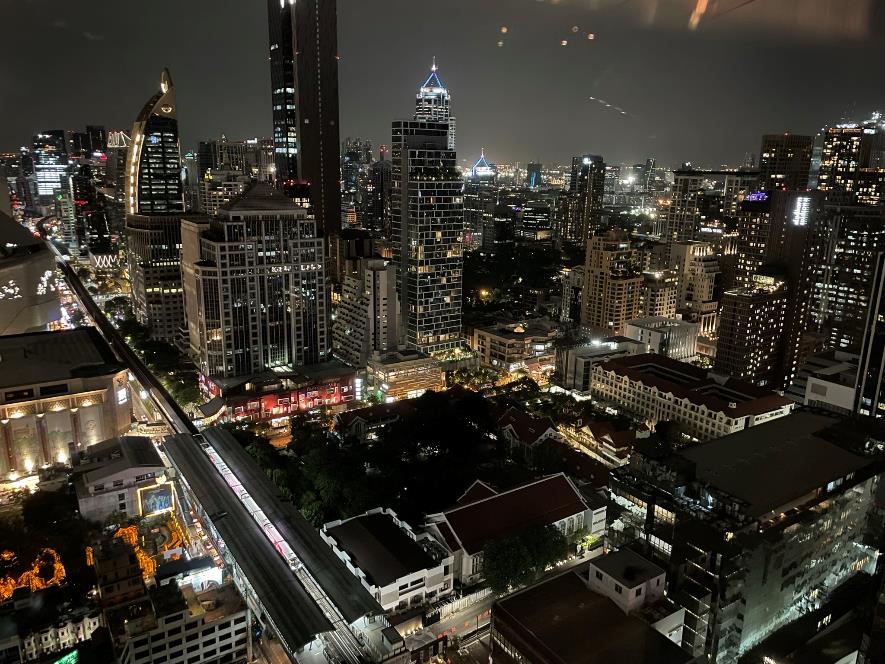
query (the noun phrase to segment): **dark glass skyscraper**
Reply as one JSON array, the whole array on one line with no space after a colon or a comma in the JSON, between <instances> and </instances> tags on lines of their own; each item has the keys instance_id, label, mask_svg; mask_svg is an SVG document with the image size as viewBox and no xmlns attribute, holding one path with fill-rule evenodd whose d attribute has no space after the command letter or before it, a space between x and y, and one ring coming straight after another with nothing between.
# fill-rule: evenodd
<instances>
[{"instance_id":1,"label":"dark glass skyscraper","mask_svg":"<svg viewBox=\"0 0 885 664\"><path fill-rule=\"evenodd\" d=\"M133 125L128 151L125 180L126 190L126 245L134 313L137 320L150 328L152 337L172 343L180 342L184 318L180 266L181 244L181 216L184 212L184 202L175 92L169 72L164 69L161 75L160 89L146 104Z\"/></svg>"},{"instance_id":2,"label":"dark glass skyscraper","mask_svg":"<svg viewBox=\"0 0 885 664\"><path fill-rule=\"evenodd\" d=\"M325 234L340 229L340 180L338 108L337 0L268 0L275 162L278 182L300 179L310 184L310 199L319 232Z\"/></svg>"},{"instance_id":3,"label":"dark glass skyscraper","mask_svg":"<svg viewBox=\"0 0 885 664\"><path fill-rule=\"evenodd\" d=\"M145 105L133 125L127 161L127 175L126 184L127 192L126 209L129 214L175 214L184 212L184 201L181 177L181 163L175 91L168 69L164 69L161 75L160 89Z\"/></svg>"},{"instance_id":4,"label":"dark glass skyscraper","mask_svg":"<svg viewBox=\"0 0 885 664\"><path fill-rule=\"evenodd\" d=\"M274 162L277 182L298 179L298 146L297 142L298 122L296 111L296 101L293 36L293 0L268 0L269 54L271 77L274 155Z\"/></svg>"}]
</instances>

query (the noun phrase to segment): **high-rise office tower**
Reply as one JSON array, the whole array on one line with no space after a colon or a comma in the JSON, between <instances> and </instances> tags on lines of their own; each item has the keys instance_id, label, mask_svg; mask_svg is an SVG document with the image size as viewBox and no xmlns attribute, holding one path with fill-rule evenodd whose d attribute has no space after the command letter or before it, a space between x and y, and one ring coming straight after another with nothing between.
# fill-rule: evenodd
<instances>
[{"instance_id":1,"label":"high-rise office tower","mask_svg":"<svg viewBox=\"0 0 885 664\"><path fill-rule=\"evenodd\" d=\"M642 310L644 279L641 271L639 253L631 245L629 238L622 231L614 230L605 234L591 237L587 243L587 247L582 294L581 325L594 333L604 335L623 335L627 321L640 317Z\"/></svg>"},{"instance_id":2,"label":"high-rise office tower","mask_svg":"<svg viewBox=\"0 0 885 664\"><path fill-rule=\"evenodd\" d=\"M278 182L298 179L298 119L296 106L294 33L293 12L294 0L268 0L269 54L271 81L275 177Z\"/></svg>"},{"instance_id":3,"label":"high-rise office tower","mask_svg":"<svg viewBox=\"0 0 885 664\"><path fill-rule=\"evenodd\" d=\"M359 273L345 277L342 292L342 298L338 308L333 330L333 351L336 356L354 367L363 368L374 352L386 353L397 350L398 338L398 301L396 293L396 279L394 266L383 259L363 259Z\"/></svg>"},{"instance_id":4,"label":"high-rise office tower","mask_svg":"<svg viewBox=\"0 0 885 664\"><path fill-rule=\"evenodd\" d=\"M266 184L261 183L252 186L243 196L221 207L214 218L185 218L182 224L182 260L189 345L202 373L208 376L229 377L250 375L271 368L314 364L327 358L329 352L328 303L322 238L318 237L315 221L306 210Z\"/></svg>"},{"instance_id":5,"label":"high-rise office tower","mask_svg":"<svg viewBox=\"0 0 885 664\"><path fill-rule=\"evenodd\" d=\"M812 315L832 348L855 351L860 348L864 335L864 328L870 305L878 252L885 251L885 209L881 206L837 205L828 204L825 208L822 234L826 241L825 258L821 262L819 274L816 279L818 285Z\"/></svg>"},{"instance_id":6,"label":"high-rise office tower","mask_svg":"<svg viewBox=\"0 0 885 664\"><path fill-rule=\"evenodd\" d=\"M276 179L279 186L287 182L301 180L310 184L310 202L321 235L340 230L340 171L339 154L337 20L336 0L268 0L268 16Z\"/></svg>"},{"instance_id":7,"label":"high-rise office tower","mask_svg":"<svg viewBox=\"0 0 885 664\"><path fill-rule=\"evenodd\" d=\"M449 128L448 143L448 149L455 151L455 118L450 115L450 95L447 88L442 83L437 73L436 61L434 56L430 74L416 95L416 111L413 119L448 123Z\"/></svg>"},{"instance_id":8,"label":"high-rise office tower","mask_svg":"<svg viewBox=\"0 0 885 664\"><path fill-rule=\"evenodd\" d=\"M859 357L859 366L855 396L855 409L859 414L880 418L885 417L885 252L880 252L876 256L872 282L870 302L865 323L864 336Z\"/></svg>"},{"instance_id":9,"label":"high-rise office tower","mask_svg":"<svg viewBox=\"0 0 885 664\"><path fill-rule=\"evenodd\" d=\"M295 64L299 142L298 158L300 178L310 183L310 202L320 235L336 232L341 227L340 210L340 157L338 83L337 18L336 0L299 0L293 4L295 49Z\"/></svg>"},{"instance_id":10,"label":"high-rise office tower","mask_svg":"<svg viewBox=\"0 0 885 664\"><path fill-rule=\"evenodd\" d=\"M824 129L821 139L821 159L818 177L818 189L834 193L827 196L832 200L842 192L852 192L856 189L858 170L869 168L877 168L885 166L885 132L878 117L867 122L842 124Z\"/></svg>"},{"instance_id":11,"label":"high-rise office tower","mask_svg":"<svg viewBox=\"0 0 885 664\"><path fill-rule=\"evenodd\" d=\"M104 198L96 189L93 170L87 161L76 167L76 171L71 178L75 205L77 224L77 233L79 244L88 250L89 254L94 257L94 262L108 268L114 259L111 235L105 208Z\"/></svg>"},{"instance_id":12,"label":"high-rise office tower","mask_svg":"<svg viewBox=\"0 0 885 664\"><path fill-rule=\"evenodd\" d=\"M106 153L108 145L107 134L105 127L100 125L86 125L86 133L89 139L89 144L90 154L99 153Z\"/></svg>"},{"instance_id":13,"label":"high-rise office tower","mask_svg":"<svg viewBox=\"0 0 885 664\"><path fill-rule=\"evenodd\" d=\"M699 233L703 225L718 221L725 221L734 217L738 212L740 201L757 187L758 171L714 171L693 169L688 165L674 173L674 183L669 203L662 210L660 223L663 239L669 244L676 242L686 242L699 239Z\"/></svg>"},{"instance_id":14,"label":"high-rise office tower","mask_svg":"<svg viewBox=\"0 0 885 664\"><path fill-rule=\"evenodd\" d=\"M463 182L457 169L456 154L450 147L449 123L445 120L414 120L394 121L392 128L391 216L393 261L397 270L397 288L401 305L401 338L407 347L430 353L454 348L460 345L461 335L463 202L462 195ZM422 88L429 87L445 91L445 101L438 100L438 106L424 108L421 113L439 113L440 119L448 115L448 92L441 84L435 66Z\"/></svg>"},{"instance_id":15,"label":"high-rise office tower","mask_svg":"<svg viewBox=\"0 0 885 664\"><path fill-rule=\"evenodd\" d=\"M604 191L606 166L601 156L588 154L573 157L568 202L568 225L565 231L565 238L581 244L600 230Z\"/></svg>"},{"instance_id":16,"label":"high-rise office tower","mask_svg":"<svg viewBox=\"0 0 885 664\"><path fill-rule=\"evenodd\" d=\"M804 190L808 188L814 137L786 133L763 135L759 163L759 190L766 191L777 189Z\"/></svg>"},{"instance_id":17,"label":"high-rise office tower","mask_svg":"<svg viewBox=\"0 0 885 664\"><path fill-rule=\"evenodd\" d=\"M389 159L374 162L369 168L369 179L367 185L368 209L366 225L369 229L381 231L385 238L390 238L390 198L392 165Z\"/></svg>"},{"instance_id":18,"label":"high-rise office tower","mask_svg":"<svg viewBox=\"0 0 885 664\"><path fill-rule=\"evenodd\" d=\"M125 187L127 258L135 317L142 324L148 326L153 337L172 343L180 342L184 316L181 286L181 216L184 211L184 201L175 91L169 72L164 69L161 75L160 90L147 102L133 125L127 156Z\"/></svg>"},{"instance_id":19,"label":"high-rise office tower","mask_svg":"<svg viewBox=\"0 0 885 664\"><path fill-rule=\"evenodd\" d=\"M539 187L543 184L542 177L542 164L537 162L528 162L526 170L526 186L533 188Z\"/></svg>"},{"instance_id":20,"label":"high-rise office tower","mask_svg":"<svg viewBox=\"0 0 885 664\"><path fill-rule=\"evenodd\" d=\"M42 202L49 202L54 194L66 185L69 174L69 161L64 130L46 130L33 137L32 151L34 172L37 182L38 194Z\"/></svg>"},{"instance_id":21,"label":"high-rise office tower","mask_svg":"<svg viewBox=\"0 0 885 664\"><path fill-rule=\"evenodd\" d=\"M464 183L464 217L465 243L469 242L469 246L474 247L482 245L484 229L493 223L494 212L499 202L497 182L497 169L486 160L483 149L480 158L471 169Z\"/></svg>"}]
</instances>

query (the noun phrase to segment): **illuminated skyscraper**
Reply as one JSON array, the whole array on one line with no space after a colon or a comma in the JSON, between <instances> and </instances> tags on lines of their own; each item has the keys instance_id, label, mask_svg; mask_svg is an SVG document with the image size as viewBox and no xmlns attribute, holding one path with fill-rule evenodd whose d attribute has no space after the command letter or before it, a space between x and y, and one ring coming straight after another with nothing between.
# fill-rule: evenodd
<instances>
[{"instance_id":1,"label":"illuminated skyscraper","mask_svg":"<svg viewBox=\"0 0 885 664\"><path fill-rule=\"evenodd\" d=\"M813 136L807 136L784 133L784 134L763 135L759 163L759 190L766 191L777 189L798 190L806 190L808 186L814 140Z\"/></svg>"},{"instance_id":2,"label":"illuminated skyscraper","mask_svg":"<svg viewBox=\"0 0 885 664\"><path fill-rule=\"evenodd\" d=\"M638 253L631 245L629 239L623 231L613 230L604 235L598 235L588 239L582 294L581 325L592 333L605 336L623 335L626 323L639 317L642 311L644 282Z\"/></svg>"},{"instance_id":3,"label":"illuminated skyscraper","mask_svg":"<svg viewBox=\"0 0 885 664\"><path fill-rule=\"evenodd\" d=\"M449 126L448 145L449 150L455 150L455 118L450 115L450 95L447 88L442 83L437 73L436 61L434 56L431 72L416 96L416 109L414 119L441 122L447 122Z\"/></svg>"},{"instance_id":4,"label":"illuminated skyscraper","mask_svg":"<svg viewBox=\"0 0 885 664\"><path fill-rule=\"evenodd\" d=\"M34 173L36 177L38 193L43 203L48 202L56 192L66 185L69 174L69 162L63 130L47 130L34 136L32 153Z\"/></svg>"},{"instance_id":5,"label":"illuminated skyscraper","mask_svg":"<svg viewBox=\"0 0 885 664\"><path fill-rule=\"evenodd\" d=\"M588 154L573 157L569 193L569 225L565 232L566 238L579 243L583 243L600 230L605 180L605 164L601 156Z\"/></svg>"},{"instance_id":6,"label":"illuminated skyscraper","mask_svg":"<svg viewBox=\"0 0 885 664\"><path fill-rule=\"evenodd\" d=\"M268 0L269 56L271 79L274 155L275 173L278 181L294 180L298 178L298 121L296 111L296 97L294 64L292 0Z\"/></svg>"},{"instance_id":7,"label":"illuminated skyscraper","mask_svg":"<svg viewBox=\"0 0 885 664\"><path fill-rule=\"evenodd\" d=\"M340 172L339 156L337 18L336 0L268 0L268 16L276 177L278 184L299 179L310 184L310 202L321 235L340 229Z\"/></svg>"},{"instance_id":8,"label":"illuminated skyscraper","mask_svg":"<svg viewBox=\"0 0 885 664\"><path fill-rule=\"evenodd\" d=\"M329 352L328 301L322 239L317 237L315 221L306 210L266 184L255 184L241 196L222 206L211 220L187 217L183 222L183 267L189 346L204 375L220 377L244 376L279 367L290 367L317 363L327 358Z\"/></svg>"},{"instance_id":9,"label":"illuminated skyscraper","mask_svg":"<svg viewBox=\"0 0 885 664\"><path fill-rule=\"evenodd\" d=\"M875 116L870 121L863 123L849 123L826 128L822 136L821 162L818 178L818 189L835 192L827 197L832 200L841 192L853 192L857 187L858 173L860 169L885 167L885 130L880 117Z\"/></svg>"},{"instance_id":10,"label":"illuminated skyscraper","mask_svg":"<svg viewBox=\"0 0 885 664\"><path fill-rule=\"evenodd\" d=\"M161 75L160 89L146 104L133 125L127 157L125 188L127 256L135 317L142 324L148 326L153 337L172 343L182 341L181 332L184 322L180 267L181 241L181 216L184 212L184 202L175 92L169 71L164 69Z\"/></svg>"},{"instance_id":11,"label":"illuminated skyscraper","mask_svg":"<svg viewBox=\"0 0 885 664\"><path fill-rule=\"evenodd\" d=\"M431 74L421 87L415 120L394 121L392 128L391 214L393 262L397 270L397 287L401 304L402 338L406 346L428 353L455 348L461 344L463 198L462 193L463 182L456 166L456 154L451 148L450 126L447 121L449 94L439 80L434 62ZM434 96L425 95L426 90L435 91Z\"/></svg>"}]
</instances>

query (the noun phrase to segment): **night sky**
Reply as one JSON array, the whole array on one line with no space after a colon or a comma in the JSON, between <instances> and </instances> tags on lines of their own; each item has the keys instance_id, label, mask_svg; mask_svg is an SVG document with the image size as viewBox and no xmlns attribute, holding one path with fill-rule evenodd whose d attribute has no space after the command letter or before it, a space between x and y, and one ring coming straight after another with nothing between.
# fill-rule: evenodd
<instances>
[{"instance_id":1,"label":"night sky","mask_svg":"<svg viewBox=\"0 0 885 664\"><path fill-rule=\"evenodd\" d=\"M389 141L391 120L411 114L415 95L435 54L442 79L451 91L461 159L475 161L483 145L491 161L566 161L576 153L597 152L613 163L638 161L653 155L664 165L741 163L746 152L757 152L762 132L812 132L847 115L866 116L874 108L885 108L885 46L882 4L876 0L475 0L338 0L342 136L365 136L377 144ZM0 0L4 55L0 72L0 151L28 143L30 135L44 128L80 128L88 123L128 129L141 106L157 87L162 66L170 67L178 92L179 122L185 148L224 132L232 138L271 134L265 0L77 0ZM693 10L698 27L690 30Z\"/></svg>"}]
</instances>

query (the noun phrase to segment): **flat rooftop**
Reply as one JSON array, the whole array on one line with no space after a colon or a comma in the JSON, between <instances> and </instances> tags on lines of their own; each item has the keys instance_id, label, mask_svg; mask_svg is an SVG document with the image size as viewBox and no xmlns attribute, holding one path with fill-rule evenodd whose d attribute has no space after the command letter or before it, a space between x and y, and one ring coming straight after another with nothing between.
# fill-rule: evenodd
<instances>
[{"instance_id":1,"label":"flat rooftop","mask_svg":"<svg viewBox=\"0 0 885 664\"><path fill-rule=\"evenodd\" d=\"M140 468L152 468L157 469L161 472L165 469L164 465L153 443L149 438L140 436L123 436L100 442L87 448L85 462L74 469L84 471L82 475L85 482L89 484L127 469Z\"/></svg>"},{"instance_id":2,"label":"flat rooftop","mask_svg":"<svg viewBox=\"0 0 885 664\"><path fill-rule=\"evenodd\" d=\"M745 511L750 517L760 517L869 464L870 460L849 451L824 437L832 434L826 430L838 423L838 419L800 410L790 415L704 443L682 449L676 454L695 464L697 479L723 491L746 504Z\"/></svg>"},{"instance_id":3,"label":"flat rooftop","mask_svg":"<svg viewBox=\"0 0 885 664\"><path fill-rule=\"evenodd\" d=\"M375 513L358 516L347 520L336 526L330 528L326 531L351 558L352 562L365 573L369 582L378 587L384 587L409 574L435 567L437 563L422 548L419 544L400 529L389 515L384 513Z\"/></svg>"},{"instance_id":4,"label":"flat rooftop","mask_svg":"<svg viewBox=\"0 0 885 664\"><path fill-rule=\"evenodd\" d=\"M628 548L622 548L591 560L590 567L595 567L614 579L621 585L627 588L635 588L664 573L663 569Z\"/></svg>"},{"instance_id":5,"label":"flat rooftop","mask_svg":"<svg viewBox=\"0 0 885 664\"><path fill-rule=\"evenodd\" d=\"M0 388L62 381L78 377L89 377L116 373L124 368L94 327L82 327L69 330L45 332L39 332L0 336Z\"/></svg>"},{"instance_id":6,"label":"flat rooftop","mask_svg":"<svg viewBox=\"0 0 885 664\"><path fill-rule=\"evenodd\" d=\"M615 662L653 664L685 664L693 658L664 636L636 617L626 615L609 599L591 591L576 572L568 572L548 581L538 584L498 602L492 609L493 623L497 629L513 630L537 652L543 656L542 662L577 664L608 664Z\"/></svg>"}]
</instances>

